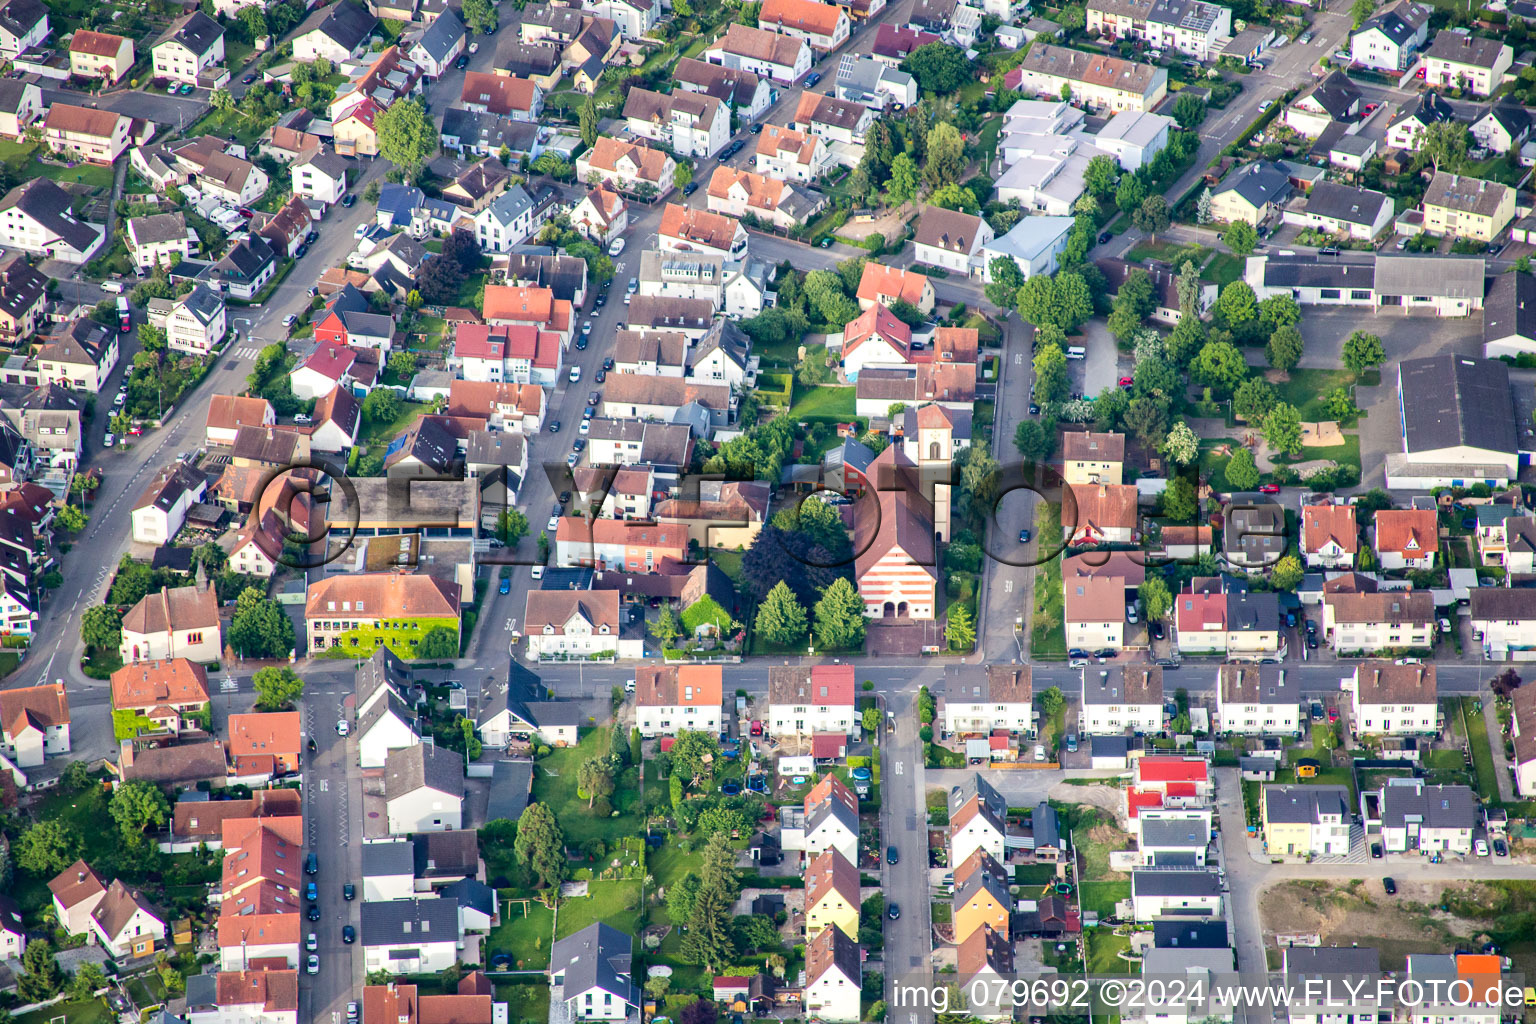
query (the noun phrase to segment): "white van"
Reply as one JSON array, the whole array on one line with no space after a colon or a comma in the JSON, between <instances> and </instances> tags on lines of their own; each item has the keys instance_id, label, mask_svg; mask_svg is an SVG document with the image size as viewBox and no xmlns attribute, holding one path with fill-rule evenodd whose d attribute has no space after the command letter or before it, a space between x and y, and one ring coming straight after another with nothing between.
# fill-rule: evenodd
<instances>
[{"instance_id":1,"label":"white van","mask_svg":"<svg viewBox=\"0 0 1536 1024\"><path fill-rule=\"evenodd\" d=\"M1081 346L1071 346L1066 349L1066 358L1073 360L1082 360L1086 358L1086 348Z\"/></svg>"},{"instance_id":2,"label":"white van","mask_svg":"<svg viewBox=\"0 0 1536 1024\"><path fill-rule=\"evenodd\" d=\"M100 286L103 291L115 294L122 294L125 290L124 282L114 279L110 279L102 282Z\"/></svg>"}]
</instances>

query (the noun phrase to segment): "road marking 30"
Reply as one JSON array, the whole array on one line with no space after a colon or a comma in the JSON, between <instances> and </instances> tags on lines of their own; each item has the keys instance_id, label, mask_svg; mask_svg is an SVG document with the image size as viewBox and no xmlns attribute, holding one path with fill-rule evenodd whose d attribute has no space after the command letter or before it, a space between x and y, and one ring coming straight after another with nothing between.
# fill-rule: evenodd
<instances>
[{"instance_id":1,"label":"road marking 30","mask_svg":"<svg viewBox=\"0 0 1536 1024\"><path fill-rule=\"evenodd\" d=\"M904 771L904 767L902 763L898 762L895 765L895 772L898 776L903 775Z\"/></svg>"}]
</instances>

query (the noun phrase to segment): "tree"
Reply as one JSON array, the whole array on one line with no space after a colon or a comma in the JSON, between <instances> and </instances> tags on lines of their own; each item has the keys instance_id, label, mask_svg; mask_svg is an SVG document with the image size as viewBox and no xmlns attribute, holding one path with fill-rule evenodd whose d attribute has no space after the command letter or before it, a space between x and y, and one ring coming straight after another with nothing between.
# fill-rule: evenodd
<instances>
[{"instance_id":1,"label":"tree","mask_svg":"<svg viewBox=\"0 0 1536 1024\"><path fill-rule=\"evenodd\" d=\"M615 791L615 782L611 765L606 757L593 757L582 762L578 769L577 780L578 793L586 793L588 800L588 809L592 808L596 799L609 797Z\"/></svg>"},{"instance_id":2,"label":"tree","mask_svg":"<svg viewBox=\"0 0 1536 1024\"><path fill-rule=\"evenodd\" d=\"M912 200L916 194L919 179L916 165L911 156L905 153L900 153L895 156L892 162L887 183L887 200L889 204L900 209Z\"/></svg>"},{"instance_id":3,"label":"tree","mask_svg":"<svg viewBox=\"0 0 1536 1024\"><path fill-rule=\"evenodd\" d=\"M879 708L872 705L863 709L861 713L861 725L864 732L873 734L879 727L881 717Z\"/></svg>"},{"instance_id":4,"label":"tree","mask_svg":"<svg viewBox=\"0 0 1536 1024\"><path fill-rule=\"evenodd\" d=\"M84 961L72 976L69 985L69 999L75 1002L84 1002L93 998L97 992L106 987L107 979L101 967L94 962ZM253 8L243 8L248 11Z\"/></svg>"},{"instance_id":5,"label":"tree","mask_svg":"<svg viewBox=\"0 0 1536 1024\"><path fill-rule=\"evenodd\" d=\"M1199 97L1191 93L1181 93L1175 102L1172 115L1182 128L1189 130L1195 130L1204 120L1207 113L1206 103Z\"/></svg>"},{"instance_id":6,"label":"tree","mask_svg":"<svg viewBox=\"0 0 1536 1024\"><path fill-rule=\"evenodd\" d=\"M579 131L584 145L590 148L594 146L600 134L598 112L594 96L588 96L579 109ZM480 0L481 3L489 0Z\"/></svg>"},{"instance_id":7,"label":"tree","mask_svg":"<svg viewBox=\"0 0 1536 1024\"><path fill-rule=\"evenodd\" d=\"M229 643L239 656L255 658L276 658L285 657L295 649L295 637L292 621L277 603L266 597L261 588L247 587L237 596L235 612L231 619Z\"/></svg>"},{"instance_id":8,"label":"tree","mask_svg":"<svg viewBox=\"0 0 1536 1024\"><path fill-rule=\"evenodd\" d=\"M564 834L549 805L534 802L527 807L517 823L517 831L514 843L514 855L520 864L532 871L538 887L556 887L565 877L567 863L564 850Z\"/></svg>"},{"instance_id":9,"label":"tree","mask_svg":"<svg viewBox=\"0 0 1536 1024\"><path fill-rule=\"evenodd\" d=\"M460 641L457 631L443 626L438 626L427 631L417 646L416 657L427 659L453 659L458 657L460 652Z\"/></svg>"},{"instance_id":10,"label":"tree","mask_svg":"<svg viewBox=\"0 0 1536 1024\"><path fill-rule=\"evenodd\" d=\"M1490 681L1490 686L1495 697L1501 699L1510 699L1513 693L1521 684L1522 680L1514 668L1506 668Z\"/></svg>"},{"instance_id":11,"label":"tree","mask_svg":"<svg viewBox=\"0 0 1536 1024\"><path fill-rule=\"evenodd\" d=\"M945 634L949 649L956 651L970 651L976 644L976 633L975 622L967 606L962 602L958 601L950 605L946 620Z\"/></svg>"},{"instance_id":12,"label":"tree","mask_svg":"<svg viewBox=\"0 0 1536 1024\"><path fill-rule=\"evenodd\" d=\"M1268 331L1272 332L1282 326L1291 326L1299 323L1302 316L1301 307L1290 294L1275 294L1259 302L1259 312L1260 320Z\"/></svg>"},{"instance_id":13,"label":"tree","mask_svg":"<svg viewBox=\"0 0 1536 1024\"><path fill-rule=\"evenodd\" d=\"M1272 452L1279 452L1291 457L1298 456L1302 450L1302 432L1300 416L1297 409L1288 403L1280 402L1270 409L1263 421L1262 428L1265 439Z\"/></svg>"},{"instance_id":14,"label":"tree","mask_svg":"<svg viewBox=\"0 0 1536 1024\"><path fill-rule=\"evenodd\" d=\"M1112 194L1120 174L1118 163L1114 157L1106 154L1101 154L1091 159L1084 171L1084 184L1087 190L1093 196L1100 199Z\"/></svg>"},{"instance_id":15,"label":"tree","mask_svg":"<svg viewBox=\"0 0 1536 1024\"><path fill-rule=\"evenodd\" d=\"M1193 522L1198 514L1198 499L1193 482L1185 475L1179 474L1171 477L1162 495L1162 510L1165 517L1177 523Z\"/></svg>"},{"instance_id":16,"label":"tree","mask_svg":"<svg viewBox=\"0 0 1536 1024\"><path fill-rule=\"evenodd\" d=\"M477 761L483 753L483 745L480 739L476 736L474 722L468 718L460 717L458 723L461 730L467 761Z\"/></svg>"},{"instance_id":17,"label":"tree","mask_svg":"<svg viewBox=\"0 0 1536 1024\"><path fill-rule=\"evenodd\" d=\"M1047 414L1038 420L1024 419L1017 424L1014 440L1015 447L1027 462L1038 464L1049 459L1056 446L1056 423L1054 418Z\"/></svg>"},{"instance_id":18,"label":"tree","mask_svg":"<svg viewBox=\"0 0 1536 1024\"><path fill-rule=\"evenodd\" d=\"M225 89L214 89L210 96L210 102L214 109L221 112L226 112L235 108L235 101L231 94Z\"/></svg>"},{"instance_id":19,"label":"tree","mask_svg":"<svg viewBox=\"0 0 1536 1024\"><path fill-rule=\"evenodd\" d=\"M973 214L979 212L980 206L973 191L954 182L950 182L939 187L928 195L928 204L946 209L956 210Z\"/></svg>"},{"instance_id":20,"label":"tree","mask_svg":"<svg viewBox=\"0 0 1536 1024\"><path fill-rule=\"evenodd\" d=\"M1202 191L1197 201L1197 210L1196 217L1198 225L1205 225L1210 223L1214 220L1212 190L1208 187Z\"/></svg>"},{"instance_id":21,"label":"tree","mask_svg":"<svg viewBox=\"0 0 1536 1024\"><path fill-rule=\"evenodd\" d=\"M990 279L983 290L988 303L1005 311L1014 308L1018 290L1024 283L1024 278L1015 260L1009 256L1000 256L993 259L988 266Z\"/></svg>"},{"instance_id":22,"label":"tree","mask_svg":"<svg viewBox=\"0 0 1536 1024\"><path fill-rule=\"evenodd\" d=\"M1184 422L1180 421L1174 424L1167 433L1160 450L1174 465L1185 466L1194 461L1198 454L1198 438Z\"/></svg>"},{"instance_id":23,"label":"tree","mask_svg":"<svg viewBox=\"0 0 1536 1024\"><path fill-rule=\"evenodd\" d=\"M814 606L814 634L818 645L824 649L845 650L862 646L865 634L864 602L846 576L840 576L829 586L823 590L823 596Z\"/></svg>"},{"instance_id":24,"label":"tree","mask_svg":"<svg viewBox=\"0 0 1536 1024\"><path fill-rule=\"evenodd\" d=\"M941 121L928 132L926 146L926 159L923 172L925 180L934 188L958 181L965 168L964 142L958 129L954 125Z\"/></svg>"},{"instance_id":25,"label":"tree","mask_svg":"<svg viewBox=\"0 0 1536 1024\"><path fill-rule=\"evenodd\" d=\"M513 507L502 511L497 518L496 535L506 547L514 547L529 533L530 525L525 514Z\"/></svg>"},{"instance_id":26,"label":"tree","mask_svg":"<svg viewBox=\"0 0 1536 1024\"><path fill-rule=\"evenodd\" d=\"M1300 560L1296 555L1287 554L1279 559L1274 565L1271 571L1271 581L1277 590L1294 591L1301 582L1304 575L1304 570Z\"/></svg>"},{"instance_id":27,"label":"tree","mask_svg":"<svg viewBox=\"0 0 1536 1024\"><path fill-rule=\"evenodd\" d=\"M1053 685L1042 692L1040 696L1041 709L1044 716L1048 719L1053 719L1064 710L1065 699L1059 687Z\"/></svg>"},{"instance_id":28,"label":"tree","mask_svg":"<svg viewBox=\"0 0 1536 1024\"><path fill-rule=\"evenodd\" d=\"M667 912L674 924L680 927L686 924L693 913L701 883L696 873L688 872L685 876L668 888L665 900Z\"/></svg>"},{"instance_id":29,"label":"tree","mask_svg":"<svg viewBox=\"0 0 1536 1024\"><path fill-rule=\"evenodd\" d=\"M362 411L365 419L374 424L388 424L399 416L402 402L397 392L389 388L374 388L365 398L362 405Z\"/></svg>"},{"instance_id":30,"label":"tree","mask_svg":"<svg viewBox=\"0 0 1536 1024\"><path fill-rule=\"evenodd\" d=\"M1147 190L1142 180L1134 174L1128 174L1121 177L1115 196L1116 205L1123 212L1129 214L1136 210L1147 196Z\"/></svg>"},{"instance_id":31,"label":"tree","mask_svg":"<svg viewBox=\"0 0 1536 1024\"><path fill-rule=\"evenodd\" d=\"M1144 448L1154 449L1160 446L1167 429L1167 413L1162 405L1148 397L1137 397L1130 402L1125 417L1125 427L1135 435Z\"/></svg>"},{"instance_id":32,"label":"tree","mask_svg":"<svg viewBox=\"0 0 1536 1024\"><path fill-rule=\"evenodd\" d=\"M418 178L425 163L439 147L439 135L421 100L412 99L394 102L375 116L374 125L380 154L400 171L405 181L413 182Z\"/></svg>"},{"instance_id":33,"label":"tree","mask_svg":"<svg viewBox=\"0 0 1536 1024\"><path fill-rule=\"evenodd\" d=\"M663 606L657 618L648 625L648 630L651 636L662 643L664 647L670 646L672 642L681 632L671 605L667 604Z\"/></svg>"},{"instance_id":34,"label":"tree","mask_svg":"<svg viewBox=\"0 0 1536 1024\"><path fill-rule=\"evenodd\" d=\"M1036 395L1040 404L1053 404L1065 401L1070 391L1065 355L1060 347L1052 342L1037 347L1033 362Z\"/></svg>"},{"instance_id":35,"label":"tree","mask_svg":"<svg viewBox=\"0 0 1536 1024\"><path fill-rule=\"evenodd\" d=\"M1247 378L1249 371L1246 361L1240 351L1228 341L1208 341L1191 364L1191 377L1198 383L1206 385L1224 394L1230 395Z\"/></svg>"},{"instance_id":36,"label":"tree","mask_svg":"<svg viewBox=\"0 0 1536 1024\"><path fill-rule=\"evenodd\" d=\"M691 163L684 161L680 161L675 164L673 176L673 186L680 190L692 182L694 173Z\"/></svg>"},{"instance_id":37,"label":"tree","mask_svg":"<svg viewBox=\"0 0 1536 1024\"><path fill-rule=\"evenodd\" d=\"M1245 447L1239 447L1229 461L1225 473L1228 484L1235 491L1250 491L1258 486L1261 476L1251 451Z\"/></svg>"},{"instance_id":38,"label":"tree","mask_svg":"<svg viewBox=\"0 0 1536 1024\"><path fill-rule=\"evenodd\" d=\"M77 506L66 504L58 510L56 521L60 527L72 534L78 533L85 528L87 520L85 513Z\"/></svg>"},{"instance_id":39,"label":"tree","mask_svg":"<svg viewBox=\"0 0 1536 1024\"><path fill-rule=\"evenodd\" d=\"M23 972L17 983L17 992L23 1002L29 1004L47 1001L59 993L64 986L64 977L57 963L51 944L45 939L37 938L27 942L22 958Z\"/></svg>"},{"instance_id":40,"label":"tree","mask_svg":"<svg viewBox=\"0 0 1536 1024\"><path fill-rule=\"evenodd\" d=\"M206 576L210 578L220 575L227 567L228 553L214 541L207 541L197 547L193 553L193 563L201 567Z\"/></svg>"},{"instance_id":41,"label":"tree","mask_svg":"<svg viewBox=\"0 0 1536 1024\"><path fill-rule=\"evenodd\" d=\"M117 824L125 841L131 844L138 843L147 827L163 825L170 815L170 806L162 792L152 783L142 780L135 780L121 783L108 804L108 812Z\"/></svg>"},{"instance_id":42,"label":"tree","mask_svg":"<svg viewBox=\"0 0 1536 1024\"><path fill-rule=\"evenodd\" d=\"M121 612L112 607L103 605L89 608L83 613L81 620L81 637L87 645L97 652L117 651L121 643Z\"/></svg>"},{"instance_id":43,"label":"tree","mask_svg":"<svg viewBox=\"0 0 1536 1024\"><path fill-rule=\"evenodd\" d=\"M258 696L257 706L265 710L279 710L286 709L302 696L304 689L304 682L292 669L285 666L267 666L257 671L254 675L252 681Z\"/></svg>"},{"instance_id":44,"label":"tree","mask_svg":"<svg viewBox=\"0 0 1536 1024\"><path fill-rule=\"evenodd\" d=\"M718 1009L713 1001L701 998L683 1007L679 1015L679 1024L716 1024L718 1017Z\"/></svg>"},{"instance_id":45,"label":"tree","mask_svg":"<svg viewBox=\"0 0 1536 1024\"><path fill-rule=\"evenodd\" d=\"M1419 136L1420 159L1432 163L1436 171L1460 172L1467 160L1469 131L1465 122L1446 120L1433 123L1424 127Z\"/></svg>"},{"instance_id":46,"label":"tree","mask_svg":"<svg viewBox=\"0 0 1536 1024\"><path fill-rule=\"evenodd\" d=\"M1358 29L1371 15L1375 8L1374 0L1354 0L1350 12L1354 28Z\"/></svg>"},{"instance_id":47,"label":"tree","mask_svg":"<svg viewBox=\"0 0 1536 1024\"><path fill-rule=\"evenodd\" d=\"M1258 241L1256 231L1253 226L1244 221L1235 221L1230 224L1224 233L1223 240L1230 251L1239 256L1246 256L1252 253Z\"/></svg>"},{"instance_id":48,"label":"tree","mask_svg":"<svg viewBox=\"0 0 1536 1024\"><path fill-rule=\"evenodd\" d=\"M1304 343L1301 333L1293 324L1278 327L1271 336L1266 346L1266 357L1271 367L1287 373L1298 364L1303 353Z\"/></svg>"},{"instance_id":49,"label":"tree","mask_svg":"<svg viewBox=\"0 0 1536 1024\"><path fill-rule=\"evenodd\" d=\"M922 92L935 95L946 95L954 92L973 79L974 69L962 50L957 47L938 42L918 46L899 67L913 76Z\"/></svg>"},{"instance_id":50,"label":"tree","mask_svg":"<svg viewBox=\"0 0 1536 1024\"><path fill-rule=\"evenodd\" d=\"M756 620L756 630L763 639L778 646L796 646L804 641L807 631L807 619L805 609L782 578L769 592L759 609Z\"/></svg>"},{"instance_id":51,"label":"tree","mask_svg":"<svg viewBox=\"0 0 1536 1024\"><path fill-rule=\"evenodd\" d=\"M1233 411L1236 416L1251 423L1260 421L1273 406L1278 399L1274 387L1261 377L1251 377L1243 382L1233 395Z\"/></svg>"},{"instance_id":52,"label":"tree","mask_svg":"<svg viewBox=\"0 0 1536 1024\"><path fill-rule=\"evenodd\" d=\"M59 820L44 820L33 825L22 834L17 842L16 863L24 870L36 876L52 877L79 858L84 848L83 840L71 826Z\"/></svg>"},{"instance_id":53,"label":"tree","mask_svg":"<svg viewBox=\"0 0 1536 1024\"><path fill-rule=\"evenodd\" d=\"M1145 198L1132 215L1132 225L1147 234L1155 241L1157 234L1167 230L1171 222L1171 217L1167 202L1161 195L1152 195Z\"/></svg>"},{"instance_id":54,"label":"tree","mask_svg":"<svg viewBox=\"0 0 1536 1024\"><path fill-rule=\"evenodd\" d=\"M498 19L496 6L489 0L465 0L461 8L465 24L471 31L481 35L491 34L496 30Z\"/></svg>"},{"instance_id":55,"label":"tree","mask_svg":"<svg viewBox=\"0 0 1536 1024\"><path fill-rule=\"evenodd\" d=\"M1359 411L1354 401L1350 388L1341 386L1330 391L1325 398L1324 403L1329 416L1336 421L1346 421L1352 419Z\"/></svg>"},{"instance_id":56,"label":"tree","mask_svg":"<svg viewBox=\"0 0 1536 1024\"><path fill-rule=\"evenodd\" d=\"M1377 335L1358 329L1352 333L1343 345L1341 357L1344 365L1358 376L1369 368L1381 366L1385 359L1385 353L1383 343Z\"/></svg>"},{"instance_id":57,"label":"tree","mask_svg":"<svg viewBox=\"0 0 1536 1024\"><path fill-rule=\"evenodd\" d=\"M1172 597L1167 583L1161 576L1149 575L1139 586L1138 591L1147 619L1153 621L1162 619L1172 607Z\"/></svg>"},{"instance_id":58,"label":"tree","mask_svg":"<svg viewBox=\"0 0 1536 1024\"><path fill-rule=\"evenodd\" d=\"M1217 323L1234 331L1258 319L1258 307L1254 291L1245 281L1235 280L1226 285L1221 291L1212 311Z\"/></svg>"}]
</instances>

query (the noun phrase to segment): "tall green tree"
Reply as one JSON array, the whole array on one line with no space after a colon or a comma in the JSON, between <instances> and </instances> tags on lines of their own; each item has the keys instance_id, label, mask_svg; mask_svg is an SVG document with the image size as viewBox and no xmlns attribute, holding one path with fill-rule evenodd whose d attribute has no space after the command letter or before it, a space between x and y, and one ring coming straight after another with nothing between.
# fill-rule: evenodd
<instances>
[{"instance_id":1,"label":"tall green tree","mask_svg":"<svg viewBox=\"0 0 1536 1024\"><path fill-rule=\"evenodd\" d=\"M1014 440L1015 447L1026 461L1037 464L1048 460L1056 447L1056 423L1054 418L1045 414L1040 420L1024 419L1017 424Z\"/></svg>"},{"instance_id":2,"label":"tall green tree","mask_svg":"<svg viewBox=\"0 0 1536 1024\"><path fill-rule=\"evenodd\" d=\"M1038 399L1043 405L1064 402L1070 391L1065 355L1059 346L1050 343L1037 347L1034 357L1035 391Z\"/></svg>"},{"instance_id":3,"label":"tall green tree","mask_svg":"<svg viewBox=\"0 0 1536 1024\"><path fill-rule=\"evenodd\" d=\"M1000 256L993 259L988 266L989 280L983 291L988 302L1005 312L1014 308L1016 303L1018 290L1024 283L1024 278L1015 260L1009 256Z\"/></svg>"},{"instance_id":4,"label":"tall green tree","mask_svg":"<svg viewBox=\"0 0 1536 1024\"><path fill-rule=\"evenodd\" d=\"M958 181L965 170L964 143L959 131L955 126L946 122L941 122L933 126L927 136L924 178L931 187L936 188Z\"/></svg>"},{"instance_id":5,"label":"tall green tree","mask_svg":"<svg viewBox=\"0 0 1536 1024\"><path fill-rule=\"evenodd\" d=\"M781 579L768 593L759 608L755 624L758 634L767 641L779 646L794 646L803 642L807 634L808 623L805 610L786 583Z\"/></svg>"},{"instance_id":6,"label":"tall green tree","mask_svg":"<svg viewBox=\"0 0 1536 1024\"><path fill-rule=\"evenodd\" d=\"M17 980L17 992L23 1002L27 1004L45 1002L59 993L64 988L64 977L57 963L51 944L44 938L36 938L27 942L22 957L23 972Z\"/></svg>"},{"instance_id":7,"label":"tall green tree","mask_svg":"<svg viewBox=\"0 0 1536 1024\"><path fill-rule=\"evenodd\" d=\"M933 42L915 48L901 65L901 69L914 77L920 89L926 94L949 95L973 79L973 68L961 49L941 42Z\"/></svg>"},{"instance_id":8,"label":"tall green tree","mask_svg":"<svg viewBox=\"0 0 1536 1024\"><path fill-rule=\"evenodd\" d=\"M1274 387L1261 377L1254 376L1244 381L1233 395L1233 411L1235 415L1251 423L1259 422L1278 400Z\"/></svg>"},{"instance_id":9,"label":"tall green tree","mask_svg":"<svg viewBox=\"0 0 1536 1024\"><path fill-rule=\"evenodd\" d=\"M537 886L548 888L557 886L566 876L567 861L564 849L564 834L551 809L544 803L534 803L529 805L517 822L517 831L514 843L514 854L518 862L533 872Z\"/></svg>"},{"instance_id":10,"label":"tall green tree","mask_svg":"<svg viewBox=\"0 0 1536 1024\"><path fill-rule=\"evenodd\" d=\"M1352 332L1343 345L1341 357L1344 365L1358 376L1367 369L1381 366L1385 361L1385 353L1383 343L1377 335L1361 330Z\"/></svg>"},{"instance_id":11,"label":"tall green tree","mask_svg":"<svg viewBox=\"0 0 1536 1024\"><path fill-rule=\"evenodd\" d=\"M1277 328L1271 336L1266 346L1266 356L1271 367L1287 373L1298 364L1304 352L1304 342L1300 331L1293 325L1285 325Z\"/></svg>"},{"instance_id":12,"label":"tall green tree","mask_svg":"<svg viewBox=\"0 0 1536 1024\"><path fill-rule=\"evenodd\" d=\"M946 618L945 636L949 649L956 651L970 651L976 644L976 630L974 620L965 603L957 601L950 605Z\"/></svg>"},{"instance_id":13,"label":"tall green tree","mask_svg":"<svg viewBox=\"0 0 1536 1024\"><path fill-rule=\"evenodd\" d=\"M489 0L463 0L461 8L464 22L469 29L477 34L485 35L493 33L497 28L498 14L496 6Z\"/></svg>"},{"instance_id":14,"label":"tall green tree","mask_svg":"<svg viewBox=\"0 0 1536 1024\"><path fill-rule=\"evenodd\" d=\"M1198 454L1198 438L1191 429L1182 420L1172 425L1164 440L1160 450L1176 466L1186 466L1193 462Z\"/></svg>"},{"instance_id":15,"label":"tall green tree","mask_svg":"<svg viewBox=\"0 0 1536 1024\"><path fill-rule=\"evenodd\" d=\"M304 682L292 669L285 666L265 666L253 675L252 683L258 695L257 706L264 710L278 710L287 709L303 695Z\"/></svg>"},{"instance_id":16,"label":"tall green tree","mask_svg":"<svg viewBox=\"0 0 1536 1024\"><path fill-rule=\"evenodd\" d=\"M595 757L584 760L578 768L577 781L578 790L588 797L588 809L592 808L596 799L609 797L615 791L615 783L612 765L606 757Z\"/></svg>"},{"instance_id":17,"label":"tall green tree","mask_svg":"<svg viewBox=\"0 0 1536 1024\"><path fill-rule=\"evenodd\" d=\"M1167 583L1161 576L1149 575L1137 589L1148 621L1156 621L1162 619L1172 607L1172 597Z\"/></svg>"},{"instance_id":18,"label":"tall green tree","mask_svg":"<svg viewBox=\"0 0 1536 1024\"><path fill-rule=\"evenodd\" d=\"M121 642L121 612L115 608L103 605L89 608L83 613L81 620L81 636L85 643L98 652L117 651Z\"/></svg>"},{"instance_id":19,"label":"tall green tree","mask_svg":"<svg viewBox=\"0 0 1536 1024\"><path fill-rule=\"evenodd\" d=\"M1133 226L1147 234L1155 242L1157 235L1167 230L1171 222L1171 216L1166 199L1159 195L1151 195L1144 199L1132 215Z\"/></svg>"},{"instance_id":20,"label":"tall green tree","mask_svg":"<svg viewBox=\"0 0 1536 1024\"><path fill-rule=\"evenodd\" d=\"M864 602L847 576L840 576L823 590L821 599L814 606L814 634L818 645L823 649L844 650L856 648L862 645L865 633Z\"/></svg>"},{"instance_id":21,"label":"tall green tree","mask_svg":"<svg viewBox=\"0 0 1536 1024\"><path fill-rule=\"evenodd\" d=\"M247 587L238 596L229 631L229 642L239 656L266 659L287 657L295 648L295 636L292 621L286 613L259 588Z\"/></svg>"},{"instance_id":22,"label":"tall green tree","mask_svg":"<svg viewBox=\"0 0 1536 1024\"><path fill-rule=\"evenodd\" d=\"M1090 194L1097 198L1101 199L1113 193L1120 174L1118 163L1114 157L1106 154L1100 154L1090 160L1084 172L1084 184Z\"/></svg>"},{"instance_id":23,"label":"tall green tree","mask_svg":"<svg viewBox=\"0 0 1536 1024\"><path fill-rule=\"evenodd\" d=\"M907 205L916 195L919 178L916 163L907 153L898 153L891 163L887 188L887 202L898 209Z\"/></svg>"},{"instance_id":24,"label":"tall green tree","mask_svg":"<svg viewBox=\"0 0 1536 1024\"><path fill-rule=\"evenodd\" d=\"M1209 386L1222 394L1229 395L1247 378L1249 371L1245 358L1236 347L1226 341L1209 341L1201 350L1191 365L1191 376L1197 383Z\"/></svg>"},{"instance_id":25,"label":"tall green tree","mask_svg":"<svg viewBox=\"0 0 1536 1024\"><path fill-rule=\"evenodd\" d=\"M1288 403L1280 402L1270 409L1264 419L1262 429L1266 442L1271 450L1292 457L1300 455L1302 450L1302 430L1300 417L1297 409Z\"/></svg>"},{"instance_id":26,"label":"tall green tree","mask_svg":"<svg viewBox=\"0 0 1536 1024\"><path fill-rule=\"evenodd\" d=\"M1261 476L1251 451L1245 447L1239 447L1228 462L1225 473L1228 484L1235 491L1251 491L1258 486Z\"/></svg>"},{"instance_id":27,"label":"tall green tree","mask_svg":"<svg viewBox=\"0 0 1536 1024\"><path fill-rule=\"evenodd\" d=\"M79 858L84 849L83 838L67 823L57 820L43 820L29 827L17 841L16 862L22 869L36 876L52 877Z\"/></svg>"},{"instance_id":28,"label":"tall green tree","mask_svg":"<svg viewBox=\"0 0 1536 1024\"><path fill-rule=\"evenodd\" d=\"M1304 570L1299 558L1294 555L1288 554L1283 556L1276 562L1271 571L1271 581L1277 590L1294 591L1302 581L1304 574Z\"/></svg>"},{"instance_id":29,"label":"tall green tree","mask_svg":"<svg viewBox=\"0 0 1536 1024\"><path fill-rule=\"evenodd\" d=\"M1244 221L1234 221L1228 226L1223 234L1223 241L1231 252L1240 256L1246 256L1252 253L1257 244L1257 233L1253 226Z\"/></svg>"},{"instance_id":30,"label":"tall green tree","mask_svg":"<svg viewBox=\"0 0 1536 1024\"><path fill-rule=\"evenodd\" d=\"M397 101L376 115L374 124L380 155L397 168L407 182L413 182L418 179L426 162L438 149L440 142L436 128L419 99Z\"/></svg>"},{"instance_id":31,"label":"tall green tree","mask_svg":"<svg viewBox=\"0 0 1536 1024\"><path fill-rule=\"evenodd\" d=\"M579 132L584 145L590 148L594 146L600 134L598 112L594 96L588 96L579 109Z\"/></svg>"},{"instance_id":32,"label":"tall green tree","mask_svg":"<svg viewBox=\"0 0 1536 1024\"><path fill-rule=\"evenodd\" d=\"M170 805L163 793L152 783L141 780L133 780L121 784L114 793L108 806L108 812L117 824L125 842L132 844L139 842L147 828L163 825L170 816Z\"/></svg>"}]
</instances>

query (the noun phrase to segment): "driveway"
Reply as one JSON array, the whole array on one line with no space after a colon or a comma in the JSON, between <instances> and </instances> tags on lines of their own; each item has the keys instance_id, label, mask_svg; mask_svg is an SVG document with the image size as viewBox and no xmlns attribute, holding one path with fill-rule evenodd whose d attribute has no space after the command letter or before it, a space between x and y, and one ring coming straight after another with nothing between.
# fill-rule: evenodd
<instances>
[{"instance_id":1,"label":"driveway","mask_svg":"<svg viewBox=\"0 0 1536 1024\"><path fill-rule=\"evenodd\" d=\"M146 90L125 90L94 97L80 92L44 86L44 79L34 75L27 77L41 88L46 105L58 102L72 105L96 107L133 117L145 118L161 125L183 128L198 119L209 109L209 93L205 90L197 90L190 96L171 96L162 91Z\"/></svg>"},{"instance_id":2,"label":"driveway","mask_svg":"<svg viewBox=\"0 0 1536 1024\"><path fill-rule=\"evenodd\" d=\"M1086 360L1069 362L1069 370L1076 390L1087 396L1096 396L1106 388L1115 387L1119 377L1119 352L1116 340L1109 332L1105 321L1096 318L1085 324L1079 343L1087 349Z\"/></svg>"}]
</instances>

